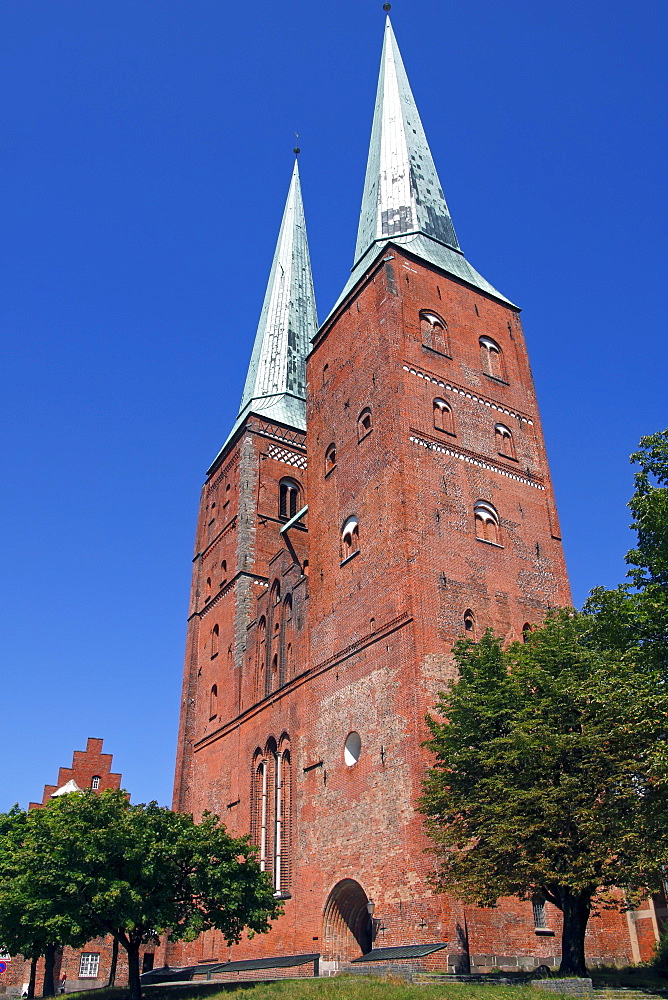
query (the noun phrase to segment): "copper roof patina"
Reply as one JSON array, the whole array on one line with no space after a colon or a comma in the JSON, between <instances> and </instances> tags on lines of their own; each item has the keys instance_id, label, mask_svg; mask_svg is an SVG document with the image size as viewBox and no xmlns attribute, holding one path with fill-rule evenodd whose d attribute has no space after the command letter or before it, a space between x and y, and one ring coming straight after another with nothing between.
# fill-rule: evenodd
<instances>
[{"instance_id":1,"label":"copper roof patina","mask_svg":"<svg viewBox=\"0 0 668 1000\"><path fill-rule=\"evenodd\" d=\"M376 258L383 246L390 242L505 303L512 304L471 266L462 253L390 21L388 16L386 26L353 271L334 309L344 300Z\"/></svg>"},{"instance_id":2,"label":"copper roof patina","mask_svg":"<svg viewBox=\"0 0 668 1000\"><path fill-rule=\"evenodd\" d=\"M306 430L305 397L305 361L311 339L318 327L315 299L297 160L292 177L241 402L239 413L233 428L219 456L251 413L302 430Z\"/></svg>"}]
</instances>

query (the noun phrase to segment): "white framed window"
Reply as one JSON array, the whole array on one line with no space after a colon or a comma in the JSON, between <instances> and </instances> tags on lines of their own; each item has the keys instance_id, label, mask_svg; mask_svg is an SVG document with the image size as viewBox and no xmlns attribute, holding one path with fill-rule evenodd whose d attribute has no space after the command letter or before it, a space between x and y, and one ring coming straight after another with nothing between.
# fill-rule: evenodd
<instances>
[{"instance_id":1,"label":"white framed window","mask_svg":"<svg viewBox=\"0 0 668 1000\"><path fill-rule=\"evenodd\" d=\"M545 901L541 899L535 898L532 902L535 929L543 929L547 928Z\"/></svg>"},{"instance_id":2,"label":"white framed window","mask_svg":"<svg viewBox=\"0 0 668 1000\"><path fill-rule=\"evenodd\" d=\"M91 782L91 790L99 790L101 782L100 776L93 776Z\"/></svg>"},{"instance_id":3,"label":"white framed window","mask_svg":"<svg viewBox=\"0 0 668 1000\"><path fill-rule=\"evenodd\" d=\"M80 959L79 978L97 978L98 976L100 953L82 953Z\"/></svg>"}]
</instances>

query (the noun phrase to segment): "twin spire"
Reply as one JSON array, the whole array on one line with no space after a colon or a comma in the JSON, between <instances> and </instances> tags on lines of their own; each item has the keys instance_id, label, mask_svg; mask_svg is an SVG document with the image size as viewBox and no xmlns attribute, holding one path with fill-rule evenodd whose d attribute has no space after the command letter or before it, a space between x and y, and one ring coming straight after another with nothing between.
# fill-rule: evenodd
<instances>
[{"instance_id":1,"label":"twin spire","mask_svg":"<svg viewBox=\"0 0 668 1000\"><path fill-rule=\"evenodd\" d=\"M448 208L389 18L387 20L353 271L336 305L343 301L388 242L404 247L408 252L505 303L511 304L468 263L460 248ZM228 439L228 443L251 412L305 431L305 360L318 325L298 169L296 161L237 421Z\"/></svg>"},{"instance_id":2,"label":"twin spire","mask_svg":"<svg viewBox=\"0 0 668 1000\"><path fill-rule=\"evenodd\" d=\"M305 394L305 362L311 339L317 331L318 324L298 165L296 159L294 167L243 394L239 414L223 450L250 413L306 431Z\"/></svg>"}]
</instances>

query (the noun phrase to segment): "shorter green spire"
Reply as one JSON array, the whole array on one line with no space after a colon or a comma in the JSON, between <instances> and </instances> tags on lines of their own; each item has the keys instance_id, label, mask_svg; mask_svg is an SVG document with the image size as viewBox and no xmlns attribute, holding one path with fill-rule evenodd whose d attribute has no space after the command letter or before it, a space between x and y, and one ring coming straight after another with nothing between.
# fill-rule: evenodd
<instances>
[{"instance_id":1,"label":"shorter green spire","mask_svg":"<svg viewBox=\"0 0 668 1000\"><path fill-rule=\"evenodd\" d=\"M302 430L306 429L305 402L305 362L311 339L318 327L315 299L297 159L294 168L243 394L237 419L224 448L250 413Z\"/></svg>"}]
</instances>

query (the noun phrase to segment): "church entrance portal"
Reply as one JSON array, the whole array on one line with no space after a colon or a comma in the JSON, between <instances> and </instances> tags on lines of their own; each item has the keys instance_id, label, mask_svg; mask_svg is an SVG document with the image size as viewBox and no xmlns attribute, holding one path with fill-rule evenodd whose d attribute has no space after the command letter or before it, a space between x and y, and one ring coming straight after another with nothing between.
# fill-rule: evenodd
<instances>
[{"instance_id":1,"label":"church entrance portal","mask_svg":"<svg viewBox=\"0 0 668 1000\"><path fill-rule=\"evenodd\" d=\"M351 879L343 879L331 890L325 906L323 922L323 958L327 960L342 961L349 961L369 952L372 947L372 929L371 918L367 909L368 897L359 883Z\"/></svg>"}]
</instances>

